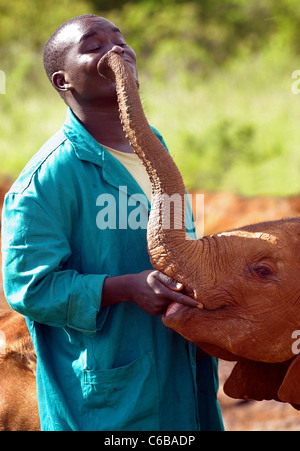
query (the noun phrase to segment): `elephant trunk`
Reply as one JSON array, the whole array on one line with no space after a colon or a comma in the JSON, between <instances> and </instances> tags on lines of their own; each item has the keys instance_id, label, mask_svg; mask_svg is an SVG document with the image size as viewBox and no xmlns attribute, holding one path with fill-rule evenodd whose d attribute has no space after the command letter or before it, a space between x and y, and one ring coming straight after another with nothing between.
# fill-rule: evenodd
<instances>
[{"instance_id":1,"label":"elephant trunk","mask_svg":"<svg viewBox=\"0 0 300 451\"><path fill-rule=\"evenodd\" d=\"M186 268L187 262L194 251L196 244L201 245L198 241L190 239L185 230L185 189L182 177L176 165L166 149L155 134L149 125L143 110L136 82L131 71L120 55L109 51L98 63L98 72L111 80L115 83L120 113L120 117L126 136L135 152L142 162L146 169L152 185L152 192L151 211L148 224L147 235L148 250L153 267L161 271L180 282L186 282L190 269ZM173 211L169 210L173 207Z\"/></svg>"}]
</instances>

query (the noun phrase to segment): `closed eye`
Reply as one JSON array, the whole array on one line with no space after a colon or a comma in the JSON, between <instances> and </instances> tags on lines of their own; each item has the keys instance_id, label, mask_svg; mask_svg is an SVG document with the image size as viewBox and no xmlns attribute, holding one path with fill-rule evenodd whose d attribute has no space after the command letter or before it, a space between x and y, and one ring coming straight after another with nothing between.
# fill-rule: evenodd
<instances>
[{"instance_id":1,"label":"closed eye","mask_svg":"<svg viewBox=\"0 0 300 451\"><path fill-rule=\"evenodd\" d=\"M98 46L92 47L91 48L86 50L86 53L90 53L98 51L102 48L100 45L96 45Z\"/></svg>"},{"instance_id":2,"label":"closed eye","mask_svg":"<svg viewBox=\"0 0 300 451\"><path fill-rule=\"evenodd\" d=\"M101 50L102 46L100 45L98 45L94 47L87 50L86 49L86 53L91 53L96 52L100 50ZM128 45L125 43L117 43L119 44L114 44L120 47L124 48Z\"/></svg>"}]
</instances>

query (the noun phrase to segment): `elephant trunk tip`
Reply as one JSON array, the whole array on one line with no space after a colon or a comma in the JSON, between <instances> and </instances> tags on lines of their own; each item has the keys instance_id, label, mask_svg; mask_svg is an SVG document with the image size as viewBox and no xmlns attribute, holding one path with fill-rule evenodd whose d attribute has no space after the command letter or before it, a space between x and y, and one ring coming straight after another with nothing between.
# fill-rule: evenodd
<instances>
[{"instance_id":1,"label":"elephant trunk tip","mask_svg":"<svg viewBox=\"0 0 300 451\"><path fill-rule=\"evenodd\" d=\"M114 52L110 51L103 56L102 56L97 65L97 71L99 75L109 79L113 81L115 80L115 73L112 67L111 66L112 62L117 60L117 58L121 58Z\"/></svg>"}]
</instances>

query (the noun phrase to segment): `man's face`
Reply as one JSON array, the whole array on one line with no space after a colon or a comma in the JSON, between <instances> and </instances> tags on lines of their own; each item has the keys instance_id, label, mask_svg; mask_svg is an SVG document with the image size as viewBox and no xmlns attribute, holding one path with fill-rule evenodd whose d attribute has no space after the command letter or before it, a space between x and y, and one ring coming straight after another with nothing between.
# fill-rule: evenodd
<instances>
[{"instance_id":1,"label":"man's face","mask_svg":"<svg viewBox=\"0 0 300 451\"><path fill-rule=\"evenodd\" d=\"M138 83L138 75L135 52L128 46L122 34L115 25L103 18L86 19L69 25L60 35L60 40L66 49L66 54L64 67L64 71L68 80L72 87L71 90L78 103L96 104L100 102L111 101L116 98L115 86L112 81L101 76L97 71L97 65L102 56L114 48L119 52L125 51L121 55L131 69L136 80Z\"/></svg>"}]
</instances>

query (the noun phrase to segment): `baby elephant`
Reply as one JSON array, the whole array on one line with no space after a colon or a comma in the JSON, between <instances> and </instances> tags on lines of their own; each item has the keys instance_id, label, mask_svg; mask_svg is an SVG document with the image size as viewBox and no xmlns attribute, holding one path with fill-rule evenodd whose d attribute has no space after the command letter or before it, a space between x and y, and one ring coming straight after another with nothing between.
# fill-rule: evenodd
<instances>
[{"instance_id":1,"label":"baby elephant","mask_svg":"<svg viewBox=\"0 0 300 451\"><path fill-rule=\"evenodd\" d=\"M12 311L0 312L0 431L36 431L40 429L40 424L39 420L35 378L36 364L36 356L34 351L33 344L26 325L25 318L21 315Z\"/></svg>"},{"instance_id":2,"label":"baby elephant","mask_svg":"<svg viewBox=\"0 0 300 451\"><path fill-rule=\"evenodd\" d=\"M165 325L175 330L187 339L195 343L207 353L225 360L238 361L224 387L225 393L233 398L263 400L274 399L292 404L296 409L300 409L300 348L296 340L300 332L300 218L257 224L197 240L202 243L202 251L198 254L197 273L197 299L205 307L201 310L172 303L163 318Z\"/></svg>"},{"instance_id":3,"label":"baby elephant","mask_svg":"<svg viewBox=\"0 0 300 451\"><path fill-rule=\"evenodd\" d=\"M238 361L225 387L227 394L236 397L258 399L276 399L288 402L295 406L300 405L300 384L295 383L300 375L300 357L295 356L292 338L300 326L300 219L258 224L238 230L195 240L186 235L184 207L185 187L181 174L163 144L153 132L146 119L134 77L122 59L113 52L108 52L98 63L98 72L115 82L122 125L132 147L146 168L152 187L151 209L147 230L147 242L150 259L153 266L184 285L194 296L202 309L171 304L163 318L165 325L172 328L189 340L193 341L210 354L226 359ZM169 201L175 197L182 202L171 210Z\"/></svg>"},{"instance_id":4,"label":"baby elephant","mask_svg":"<svg viewBox=\"0 0 300 451\"><path fill-rule=\"evenodd\" d=\"M147 242L149 255L153 267L181 283L192 293L202 309L174 304L170 305L163 319L165 325L175 330L189 340L193 341L210 354L225 359L238 361L225 387L227 394L233 397L259 399L275 399L288 402L295 406L300 405L300 358L294 354L293 338L295 331L300 329L300 219L285 220L269 223L263 223L200 239L192 239L186 234L184 200L186 191L182 177L176 165L162 143L153 132L146 119L134 77L120 56L110 51L98 62L99 73L115 82L122 125L132 147L146 168L152 187L151 209L147 230ZM182 202L170 209L170 201L175 197Z\"/></svg>"}]
</instances>

